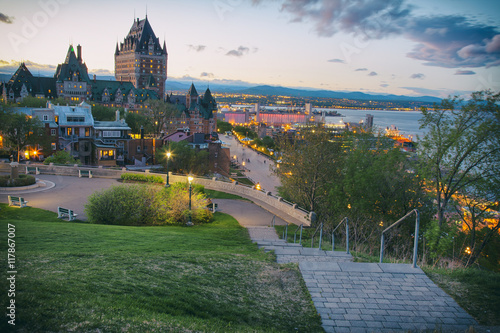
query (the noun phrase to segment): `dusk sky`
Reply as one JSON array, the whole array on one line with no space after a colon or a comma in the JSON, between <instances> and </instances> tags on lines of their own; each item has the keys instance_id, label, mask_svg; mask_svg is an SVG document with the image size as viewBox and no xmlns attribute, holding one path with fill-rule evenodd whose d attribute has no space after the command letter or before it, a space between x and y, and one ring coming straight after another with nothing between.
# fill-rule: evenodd
<instances>
[{"instance_id":1,"label":"dusk sky","mask_svg":"<svg viewBox=\"0 0 500 333\"><path fill-rule=\"evenodd\" d=\"M488 0L268 0L187 0L119 1L33 0L3 1L0 7L0 73L12 74L23 60L34 75L53 75L58 64L63 62L70 43L82 46L84 59L91 73L99 75L113 75L115 46L127 35L135 18L143 19L147 13L148 19L161 43L165 40L169 54L168 67L168 80L203 80L215 82L239 82L342 91L356 91L418 96L427 95L442 97L485 89L500 91L500 1Z\"/></svg>"}]
</instances>

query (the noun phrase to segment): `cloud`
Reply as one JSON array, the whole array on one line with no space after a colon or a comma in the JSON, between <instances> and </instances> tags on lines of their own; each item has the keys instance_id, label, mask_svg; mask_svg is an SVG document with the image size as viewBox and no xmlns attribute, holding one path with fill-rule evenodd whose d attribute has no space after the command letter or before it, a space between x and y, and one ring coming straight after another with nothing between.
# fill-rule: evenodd
<instances>
[{"instance_id":1,"label":"cloud","mask_svg":"<svg viewBox=\"0 0 500 333\"><path fill-rule=\"evenodd\" d=\"M104 76L115 76L115 73L107 69L92 69L90 70L89 71L89 75Z\"/></svg>"},{"instance_id":2,"label":"cloud","mask_svg":"<svg viewBox=\"0 0 500 333\"><path fill-rule=\"evenodd\" d=\"M380 84L381 87L385 88L389 86L389 84Z\"/></svg>"},{"instance_id":3,"label":"cloud","mask_svg":"<svg viewBox=\"0 0 500 333\"><path fill-rule=\"evenodd\" d=\"M228 56L242 57L244 55L248 54L250 51L249 47L239 46L238 49L228 51L226 54ZM254 49L254 52L256 52L256 49Z\"/></svg>"},{"instance_id":4,"label":"cloud","mask_svg":"<svg viewBox=\"0 0 500 333\"><path fill-rule=\"evenodd\" d=\"M369 73L368 76L376 76L379 74L373 71Z\"/></svg>"},{"instance_id":5,"label":"cloud","mask_svg":"<svg viewBox=\"0 0 500 333\"><path fill-rule=\"evenodd\" d=\"M189 51L202 52L206 49L206 46L204 45L194 45L190 44L186 46L188 46Z\"/></svg>"},{"instance_id":6,"label":"cloud","mask_svg":"<svg viewBox=\"0 0 500 333\"><path fill-rule=\"evenodd\" d=\"M7 24L11 24L13 23L13 19L15 18L11 17L10 17L2 13L0 13L0 22L6 23Z\"/></svg>"},{"instance_id":7,"label":"cloud","mask_svg":"<svg viewBox=\"0 0 500 333\"><path fill-rule=\"evenodd\" d=\"M213 78L214 78L214 74L212 73L202 72L200 75L200 77Z\"/></svg>"},{"instance_id":8,"label":"cloud","mask_svg":"<svg viewBox=\"0 0 500 333\"><path fill-rule=\"evenodd\" d=\"M410 78L415 79L424 79L425 77L425 75L421 73L414 73L416 74L412 74L410 77Z\"/></svg>"},{"instance_id":9,"label":"cloud","mask_svg":"<svg viewBox=\"0 0 500 333\"><path fill-rule=\"evenodd\" d=\"M366 68L357 68L359 69L355 69L355 71L368 71L368 69Z\"/></svg>"},{"instance_id":10,"label":"cloud","mask_svg":"<svg viewBox=\"0 0 500 333\"><path fill-rule=\"evenodd\" d=\"M327 60L327 62L336 63L340 63L344 64L345 62L344 60L340 59L336 59L338 58L334 59Z\"/></svg>"},{"instance_id":11,"label":"cloud","mask_svg":"<svg viewBox=\"0 0 500 333\"><path fill-rule=\"evenodd\" d=\"M23 62L31 73L36 76L40 75L43 76L53 76L57 67L53 65L41 64L27 60ZM5 60L0 60L0 73L7 74L14 74L19 67L21 62L14 60L7 61Z\"/></svg>"},{"instance_id":12,"label":"cloud","mask_svg":"<svg viewBox=\"0 0 500 333\"><path fill-rule=\"evenodd\" d=\"M315 32L320 36L330 37L340 32L352 34L365 40L380 39L390 37L403 37L416 43L415 47L406 55L410 58L423 61L425 65L451 68L500 66L500 34L498 27L474 21L465 16L457 15L440 15L426 16L418 15L408 0L337 0L333 1L323 0L280 0L282 4L282 11L291 15L291 22L302 22L313 24ZM254 5L263 2L254 0Z\"/></svg>"},{"instance_id":13,"label":"cloud","mask_svg":"<svg viewBox=\"0 0 500 333\"><path fill-rule=\"evenodd\" d=\"M464 17L460 16L442 16L438 17L425 17L415 18L412 25L405 34L407 38L418 43L412 51L407 54L408 57L419 60L424 61L424 65L449 68L466 67L488 67L500 65L500 35L494 27L471 22Z\"/></svg>"},{"instance_id":14,"label":"cloud","mask_svg":"<svg viewBox=\"0 0 500 333\"><path fill-rule=\"evenodd\" d=\"M421 96L432 96L442 98L447 98L451 96L455 96L455 95L467 97L468 95L470 98L471 91L454 90L448 89L431 89L419 87L402 87L400 88L408 90L414 93L414 95Z\"/></svg>"},{"instance_id":15,"label":"cloud","mask_svg":"<svg viewBox=\"0 0 500 333\"><path fill-rule=\"evenodd\" d=\"M469 70L457 70L454 75L475 75L476 73L476 72Z\"/></svg>"}]
</instances>

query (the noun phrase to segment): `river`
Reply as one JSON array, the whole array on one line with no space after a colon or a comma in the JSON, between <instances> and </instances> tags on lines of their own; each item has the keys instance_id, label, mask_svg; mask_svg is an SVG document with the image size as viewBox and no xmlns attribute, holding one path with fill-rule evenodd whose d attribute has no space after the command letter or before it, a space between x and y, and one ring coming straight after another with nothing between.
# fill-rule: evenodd
<instances>
[{"instance_id":1,"label":"river","mask_svg":"<svg viewBox=\"0 0 500 333\"><path fill-rule=\"evenodd\" d=\"M336 112L343 115L343 117L334 117L326 116L325 121L328 123L349 122L358 123L361 121L365 121L366 114L370 114L373 115L373 123L375 128L384 129L392 125L396 126L400 131L400 133L406 136L412 136L414 140L417 140L417 136L422 137L425 135L426 131L421 129L419 121L422 117L422 113L419 111L396 111L374 110L339 109ZM330 111L333 109L322 109L318 108L317 111Z\"/></svg>"}]
</instances>

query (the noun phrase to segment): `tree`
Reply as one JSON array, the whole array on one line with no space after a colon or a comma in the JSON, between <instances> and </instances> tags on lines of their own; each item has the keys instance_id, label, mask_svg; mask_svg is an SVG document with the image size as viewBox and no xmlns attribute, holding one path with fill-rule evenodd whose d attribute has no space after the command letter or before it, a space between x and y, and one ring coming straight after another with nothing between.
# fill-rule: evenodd
<instances>
[{"instance_id":1,"label":"tree","mask_svg":"<svg viewBox=\"0 0 500 333\"><path fill-rule=\"evenodd\" d=\"M150 123L152 127L154 135L158 137L168 120L173 114L177 112L177 108L173 104L165 102L162 100L148 100L146 103L149 111Z\"/></svg>"},{"instance_id":2,"label":"tree","mask_svg":"<svg viewBox=\"0 0 500 333\"><path fill-rule=\"evenodd\" d=\"M333 215L338 217L338 223L342 217L349 217L354 247L369 241L373 243L378 242L379 233L382 228L388 226L412 210L419 209L422 222L429 220L430 215L428 198L424 190L424 179L415 172L415 162L405 153L394 147L394 141L384 136L375 136L370 133L346 133L343 138L344 160L341 176L332 186L330 192L330 205ZM407 239L412 237L413 225L405 224L390 235L400 235L397 242L390 242L392 247L399 246L401 251L407 251L411 242Z\"/></svg>"},{"instance_id":3,"label":"tree","mask_svg":"<svg viewBox=\"0 0 500 333\"><path fill-rule=\"evenodd\" d=\"M479 257L491 239L497 233L500 228L500 220L498 217L500 194L500 175L498 175L494 179L482 179L475 182L466 188L467 195L463 195L459 192L456 196L458 203L456 210L467 228L470 254L467 259L466 263L466 267L473 265ZM478 230L483 230L481 239L477 238Z\"/></svg>"},{"instance_id":4,"label":"tree","mask_svg":"<svg viewBox=\"0 0 500 333\"><path fill-rule=\"evenodd\" d=\"M118 108L114 108L101 105L98 104L92 107L92 115L95 121L114 121L116 118L116 112L118 109L122 115L125 112L123 107Z\"/></svg>"},{"instance_id":5,"label":"tree","mask_svg":"<svg viewBox=\"0 0 500 333\"><path fill-rule=\"evenodd\" d=\"M23 98L21 102L18 103L19 106L25 107L42 108L46 106L47 100L48 99L42 99L32 96L27 96Z\"/></svg>"},{"instance_id":6,"label":"tree","mask_svg":"<svg viewBox=\"0 0 500 333\"><path fill-rule=\"evenodd\" d=\"M204 175L208 173L208 167L209 153L205 150L197 150L190 147L187 141L182 141L180 142L170 142L161 149L157 151L156 160L160 161L166 165L166 155L167 151L171 151L171 155L169 163L169 171L176 173L187 174L191 173L197 175Z\"/></svg>"},{"instance_id":7,"label":"tree","mask_svg":"<svg viewBox=\"0 0 500 333\"><path fill-rule=\"evenodd\" d=\"M150 125L150 121L147 116L146 116L142 114L131 112L130 112L126 114L125 119L127 125L131 128L131 132L134 134L140 134L140 130L142 126L144 128L146 132L153 131L153 129Z\"/></svg>"},{"instance_id":8,"label":"tree","mask_svg":"<svg viewBox=\"0 0 500 333\"><path fill-rule=\"evenodd\" d=\"M276 144L281 153L281 162L274 171L280 179L282 185L280 190L280 194L291 199L298 204L310 211L315 211L319 216L325 217L326 208L328 204L326 202L329 185L335 182L338 178L339 164L341 156L341 143L337 141L332 141L332 135L326 129L319 127L307 128L300 132L300 136L291 140L286 136L282 136L278 138Z\"/></svg>"},{"instance_id":9,"label":"tree","mask_svg":"<svg viewBox=\"0 0 500 333\"><path fill-rule=\"evenodd\" d=\"M230 123L222 121L222 120L217 119L217 127L219 132L222 133L228 132L232 131L233 127Z\"/></svg>"},{"instance_id":10,"label":"tree","mask_svg":"<svg viewBox=\"0 0 500 333\"><path fill-rule=\"evenodd\" d=\"M23 114L12 113L6 120L7 120L3 127L3 131L5 138L12 146L17 148L17 162L20 162L20 153L21 149L28 145L33 145L38 143L39 138L44 135L44 127L39 119L30 117Z\"/></svg>"},{"instance_id":11,"label":"tree","mask_svg":"<svg viewBox=\"0 0 500 333\"><path fill-rule=\"evenodd\" d=\"M490 179L500 173L500 110L499 106L500 94L489 91L480 91L472 94L471 99L466 102L462 99L456 98L443 100L441 105L437 105L432 109L422 108L421 128L425 128L429 131L419 143L419 157L428 179L433 185L436 197L438 222L440 227L445 220L444 214L451 199L458 191L467 196L467 189L479 182Z\"/></svg>"}]
</instances>

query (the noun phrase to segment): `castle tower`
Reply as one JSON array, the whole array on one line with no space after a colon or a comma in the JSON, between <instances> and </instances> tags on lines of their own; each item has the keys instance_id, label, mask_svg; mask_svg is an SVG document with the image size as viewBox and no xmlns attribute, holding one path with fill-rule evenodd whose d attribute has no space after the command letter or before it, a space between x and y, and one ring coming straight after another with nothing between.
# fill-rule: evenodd
<instances>
[{"instance_id":1,"label":"castle tower","mask_svg":"<svg viewBox=\"0 0 500 333\"><path fill-rule=\"evenodd\" d=\"M192 84L190 87L186 96L186 106L188 109L192 106L195 106L198 100L199 95L198 94L196 89L193 83Z\"/></svg>"},{"instance_id":2,"label":"castle tower","mask_svg":"<svg viewBox=\"0 0 500 333\"><path fill-rule=\"evenodd\" d=\"M167 65L168 55L165 42L161 45L158 37L156 37L146 15L146 18L142 20L137 19L133 24L128 34L122 43L116 45L115 56L115 77L117 81L122 81L131 82L138 89L151 89L157 92L159 98L164 99L165 85L165 81L167 78Z\"/></svg>"}]
</instances>

